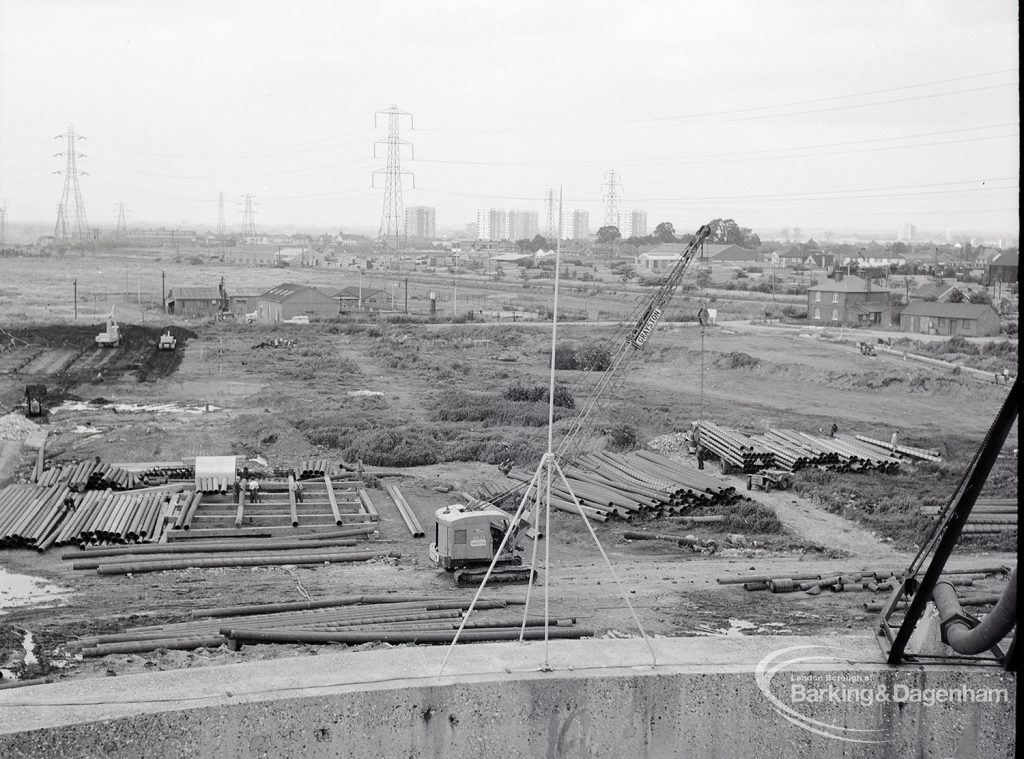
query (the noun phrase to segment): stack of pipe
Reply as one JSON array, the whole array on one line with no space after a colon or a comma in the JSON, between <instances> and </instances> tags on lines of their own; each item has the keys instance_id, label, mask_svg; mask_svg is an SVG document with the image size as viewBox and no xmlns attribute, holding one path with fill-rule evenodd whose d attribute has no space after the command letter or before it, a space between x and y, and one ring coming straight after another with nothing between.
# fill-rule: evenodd
<instances>
[{"instance_id":1,"label":"stack of pipe","mask_svg":"<svg viewBox=\"0 0 1024 759\"><path fill-rule=\"evenodd\" d=\"M266 642L343 643L353 644L373 641L425 643L451 642L471 602L470 598L406 596L352 596L318 599L304 602L198 610L193 621L135 628L122 633L84 637L69 644L86 657L145 652L161 649L186 649L227 645L237 650L244 643ZM522 613L508 614L507 607L520 601L484 597L474 606L477 612L466 625L460 640L518 640L523 622ZM549 619L548 638L576 638L593 636L592 630L576 627L572 617ZM544 638L543 617L526 617L525 639Z\"/></svg>"},{"instance_id":2,"label":"stack of pipe","mask_svg":"<svg viewBox=\"0 0 1024 759\"><path fill-rule=\"evenodd\" d=\"M6 486L0 493L0 546L26 546L44 550L52 541L48 541L50 535L55 532L68 511L67 500L74 493L64 484L51 487L19 484Z\"/></svg>"},{"instance_id":3,"label":"stack of pipe","mask_svg":"<svg viewBox=\"0 0 1024 759\"><path fill-rule=\"evenodd\" d=\"M179 466L155 466L145 470L143 474L149 477L166 477L173 480L193 480L195 476L195 471L194 467L188 467L183 464Z\"/></svg>"},{"instance_id":4,"label":"stack of pipe","mask_svg":"<svg viewBox=\"0 0 1024 759\"><path fill-rule=\"evenodd\" d=\"M127 493L115 493L109 490L82 503L67 529L61 536L60 543L95 544L120 544L132 542L153 542L159 539L163 528L164 508L171 496L167 493L158 491Z\"/></svg>"},{"instance_id":5,"label":"stack of pipe","mask_svg":"<svg viewBox=\"0 0 1024 759\"><path fill-rule=\"evenodd\" d=\"M829 437L818 436L805 433L798 433L804 438L808 440L812 447L837 453L841 462L840 471L857 471L877 470L883 472L897 472L899 467L899 459L892 455L892 451L886 451L860 442L847 436Z\"/></svg>"},{"instance_id":6,"label":"stack of pipe","mask_svg":"<svg viewBox=\"0 0 1024 759\"><path fill-rule=\"evenodd\" d=\"M320 478L326 475L331 476L335 476L339 473L339 468L337 464L327 459L310 459L298 463L295 470L299 479Z\"/></svg>"},{"instance_id":7,"label":"stack of pipe","mask_svg":"<svg viewBox=\"0 0 1024 759\"><path fill-rule=\"evenodd\" d=\"M389 484L385 486L389 494L396 505L404 521L414 538L420 538L425 536L425 533L412 509L397 487Z\"/></svg>"},{"instance_id":8,"label":"stack of pipe","mask_svg":"<svg viewBox=\"0 0 1024 759\"><path fill-rule=\"evenodd\" d=\"M758 444L748 436L733 429L707 421L700 421L697 426L700 444L720 460L745 473L753 473L775 465L775 456L770 450Z\"/></svg>"},{"instance_id":9,"label":"stack of pipe","mask_svg":"<svg viewBox=\"0 0 1024 759\"><path fill-rule=\"evenodd\" d=\"M806 466L816 466L826 468L839 463L841 457L835 452L813 447L810 442L796 432L782 429L769 429L765 436L777 446L781 446L796 456L804 460Z\"/></svg>"},{"instance_id":10,"label":"stack of pipe","mask_svg":"<svg viewBox=\"0 0 1024 759\"><path fill-rule=\"evenodd\" d=\"M227 493L232 487L234 481L224 477L209 477L201 477L195 478L196 492L209 494L216 493Z\"/></svg>"},{"instance_id":11,"label":"stack of pipe","mask_svg":"<svg viewBox=\"0 0 1024 759\"><path fill-rule=\"evenodd\" d=\"M963 529L964 534L992 534L1017 531L1018 527L1018 503L1016 498L1000 498L988 497L977 499ZM922 515L938 517L943 509L939 507L925 507L921 509Z\"/></svg>"},{"instance_id":12,"label":"stack of pipe","mask_svg":"<svg viewBox=\"0 0 1024 759\"><path fill-rule=\"evenodd\" d=\"M927 449L903 445L895 445L895 453L905 456L922 460L936 462L942 462L940 451L932 449ZM876 447L886 451L892 451L892 446L888 443L862 435L854 435L855 439L862 442Z\"/></svg>"},{"instance_id":13,"label":"stack of pipe","mask_svg":"<svg viewBox=\"0 0 1024 759\"><path fill-rule=\"evenodd\" d=\"M87 489L101 489L110 488L118 490L126 490L136 487L139 483L138 477L131 471L95 460L72 463L49 468L40 475L38 484L46 486L65 483L68 488L76 492L81 492Z\"/></svg>"},{"instance_id":14,"label":"stack of pipe","mask_svg":"<svg viewBox=\"0 0 1024 759\"><path fill-rule=\"evenodd\" d=\"M572 513L579 513L572 496L576 496L587 518L596 521L618 518L627 521L640 514L659 515L663 513L679 514L698 506L724 505L732 502L738 497L735 488L686 464L647 451L619 454L603 452L580 454L574 466L566 470L566 483L556 477L552 484L551 506ZM509 478L528 483L530 478L512 471ZM501 494L483 489L480 493L488 500Z\"/></svg>"}]
</instances>

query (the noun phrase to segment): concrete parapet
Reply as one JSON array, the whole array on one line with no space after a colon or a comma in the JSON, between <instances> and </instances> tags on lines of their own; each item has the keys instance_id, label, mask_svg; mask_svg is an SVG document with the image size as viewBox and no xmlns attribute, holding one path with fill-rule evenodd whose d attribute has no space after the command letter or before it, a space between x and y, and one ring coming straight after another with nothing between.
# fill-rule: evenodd
<instances>
[{"instance_id":1,"label":"concrete parapet","mask_svg":"<svg viewBox=\"0 0 1024 759\"><path fill-rule=\"evenodd\" d=\"M541 671L544 643L463 645L455 650L443 677L437 677L444 647L407 647L326 654L100 679L81 679L0 692L0 756L231 757L565 757L1010 757L1014 755L1015 677L998 669L977 667L886 667L876 640L871 636L755 637L654 639L656 666L641 640L552 641L548 652L552 671Z\"/></svg>"}]
</instances>

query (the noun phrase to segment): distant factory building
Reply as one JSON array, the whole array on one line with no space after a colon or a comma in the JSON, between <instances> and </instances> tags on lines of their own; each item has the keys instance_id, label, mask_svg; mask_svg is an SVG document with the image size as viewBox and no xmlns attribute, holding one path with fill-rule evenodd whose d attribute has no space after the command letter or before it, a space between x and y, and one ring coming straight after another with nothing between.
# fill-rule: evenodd
<instances>
[{"instance_id":1,"label":"distant factory building","mask_svg":"<svg viewBox=\"0 0 1024 759\"><path fill-rule=\"evenodd\" d=\"M406 232L409 237L428 239L434 239L436 235L436 211L434 207L418 206L406 208Z\"/></svg>"},{"instance_id":2,"label":"distant factory building","mask_svg":"<svg viewBox=\"0 0 1024 759\"><path fill-rule=\"evenodd\" d=\"M220 294L217 287L177 287L168 291L167 298L167 310L169 314L184 317L197 317L214 316L219 312Z\"/></svg>"},{"instance_id":3,"label":"distant factory building","mask_svg":"<svg viewBox=\"0 0 1024 759\"><path fill-rule=\"evenodd\" d=\"M260 322L278 323L304 314L312 320L335 318L338 314L338 302L326 294L312 287L290 283L286 283L277 286L259 295L257 302L257 317Z\"/></svg>"}]
</instances>

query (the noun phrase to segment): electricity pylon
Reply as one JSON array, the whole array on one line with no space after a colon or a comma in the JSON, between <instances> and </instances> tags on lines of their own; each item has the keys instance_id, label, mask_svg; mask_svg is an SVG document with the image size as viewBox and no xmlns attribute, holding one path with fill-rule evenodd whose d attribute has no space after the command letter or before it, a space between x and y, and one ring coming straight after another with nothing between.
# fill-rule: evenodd
<instances>
[{"instance_id":1,"label":"electricity pylon","mask_svg":"<svg viewBox=\"0 0 1024 759\"><path fill-rule=\"evenodd\" d=\"M76 142L85 138L74 133L73 126L69 123L68 132L54 137L54 139L66 139L66 150L54 155L66 157L66 166L63 172L58 171L54 174L64 173L64 187L58 209L54 233L54 238L62 240L76 239L84 246L89 236L89 229L78 177L87 173L77 169L77 159L86 156L76 151Z\"/></svg>"},{"instance_id":2,"label":"electricity pylon","mask_svg":"<svg viewBox=\"0 0 1024 759\"><path fill-rule=\"evenodd\" d=\"M618 174L614 169L605 174L605 180L602 186L605 190L604 196L605 216L605 225L614 226L618 225L622 185L619 181Z\"/></svg>"},{"instance_id":3,"label":"electricity pylon","mask_svg":"<svg viewBox=\"0 0 1024 759\"><path fill-rule=\"evenodd\" d=\"M395 104L389 108L375 112L373 125L377 126L379 115L386 114L388 118L387 137L374 143L374 157L377 157L377 144L385 144L387 148L386 168L373 171L373 180L371 186L375 186L375 178L377 174L384 174L384 198L379 233L379 237L383 244L386 252L400 252L405 249L407 242L407 231L402 196L402 174L413 175L411 171L403 170L400 165L402 145L410 145L410 158L415 159L412 143L400 138L399 130L401 117L408 116L411 130L413 126L412 114L398 109ZM413 176L413 188L415 188L415 181Z\"/></svg>"}]
</instances>

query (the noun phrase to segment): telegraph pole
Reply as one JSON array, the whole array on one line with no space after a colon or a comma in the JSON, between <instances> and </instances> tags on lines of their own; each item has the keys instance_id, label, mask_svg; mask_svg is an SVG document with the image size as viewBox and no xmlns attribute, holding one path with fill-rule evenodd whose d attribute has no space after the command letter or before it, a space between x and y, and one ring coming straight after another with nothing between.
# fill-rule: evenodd
<instances>
[{"instance_id":1,"label":"telegraph pole","mask_svg":"<svg viewBox=\"0 0 1024 759\"><path fill-rule=\"evenodd\" d=\"M78 241L84 249L89 235L89 229L78 177L87 173L77 169L77 159L86 156L76 151L76 142L85 138L74 133L73 126L69 124L68 131L53 139L66 139L66 150L54 155L66 157L66 166L63 172L58 171L54 174L64 173L64 185L58 211L54 234L55 239L67 241L73 239Z\"/></svg>"},{"instance_id":2,"label":"telegraph pole","mask_svg":"<svg viewBox=\"0 0 1024 759\"><path fill-rule=\"evenodd\" d=\"M387 138L374 142L374 157L377 157L376 145L383 144L387 146L386 167L373 172L371 186L374 186L376 174L384 174L384 197L379 236L386 253L390 250L399 253L405 250L407 243L407 230L402 197L402 175L413 175L413 172L401 169L401 145L410 145L410 157L414 159L414 151L411 142L400 138L400 121L403 116L409 117L410 131L413 127L412 114L399 109L394 104L390 108L378 111L374 115L374 127L378 125L378 116L387 115ZM413 188L415 189L415 181L413 176Z\"/></svg>"},{"instance_id":3,"label":"telegraph pole","mask_svg":"<svg viewBox=\"0 0 1024 759\"><path fill-rule=\"evenodd\" d=\"M77 305L77 278L73 280L73 290L74 312L74 320L77 321L78 312Z\"/></svg>"},{"instance_id":4,"label":"telegraph pole","mask_svg":"<svg viewBox=\"0 0 1024 759\"><path fill-rule=\"evenodd\" d=\"M166 298L166 272L161 270L162 292L162 311L165 315L167 313Z\"/></svg>"}]
</instances>

